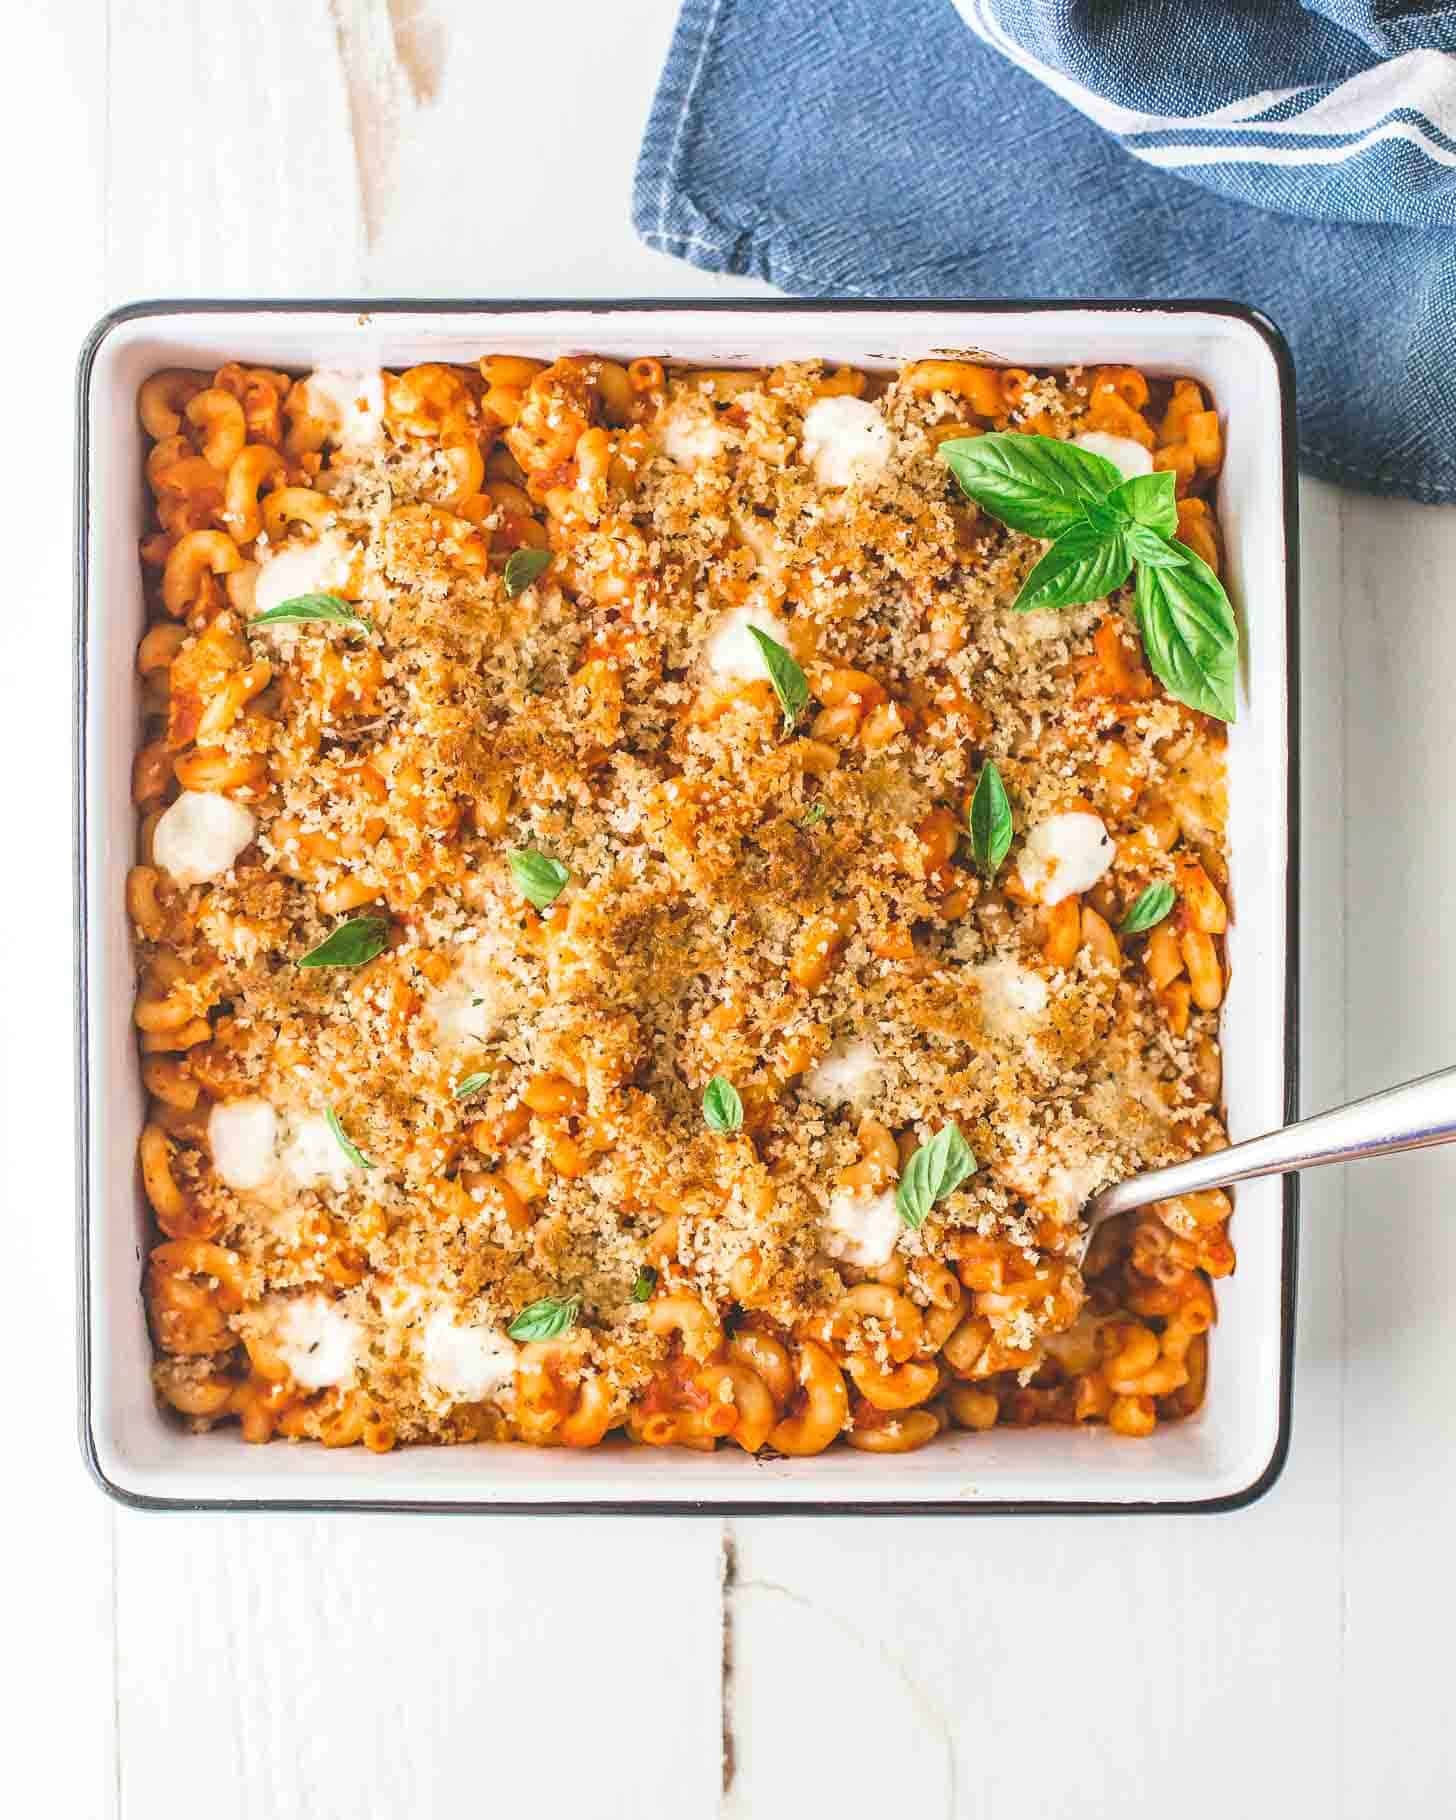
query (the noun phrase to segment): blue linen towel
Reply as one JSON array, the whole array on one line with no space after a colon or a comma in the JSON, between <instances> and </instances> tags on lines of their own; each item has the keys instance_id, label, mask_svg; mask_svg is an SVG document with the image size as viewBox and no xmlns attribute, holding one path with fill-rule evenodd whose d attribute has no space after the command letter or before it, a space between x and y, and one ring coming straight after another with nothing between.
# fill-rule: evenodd
<instances>
[{"instance_id":1,"label":"blue linen towel","mask_svg":"<svg viewBox=\"0 0 1456 1820\"><path fill-rule=\"evenodd\" d=\"M1456 500L1456 9L1389 0L1142 0L685 0L645 134L634 192L634 223L645 242L710 270L753 274L797 295L888 297L1225 297L1261 306L1283 328L1297 359L1300 457L1309 470L1350 485L1434 503Z\"/></svg>"}]
</instances>

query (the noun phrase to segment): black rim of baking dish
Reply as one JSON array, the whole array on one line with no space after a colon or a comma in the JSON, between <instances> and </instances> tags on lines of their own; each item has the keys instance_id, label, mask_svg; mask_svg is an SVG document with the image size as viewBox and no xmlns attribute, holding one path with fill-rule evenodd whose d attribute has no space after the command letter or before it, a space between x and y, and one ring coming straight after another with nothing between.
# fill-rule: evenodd
<instances>
[{"instance_id":1,"label":"black rim of baking dish","mask_svg":"<svg viewBox=\"0 0 1456 1820\"><path fill-rule=\"evenodd\" d=\"M156 317L237 313L257 316L347 314L361 316L573 313L606 317L624 312L790 314L812 312L860 315L965 312L987 317L1019 313L1215 315L1242 322L1260 335L1275 361L1279 383L1284 504L1287 734L1286 975L1284 1018L1284 1103L1286 1120L1298 1117L1299 1010L1299 563L1294 364L1287 343L1272 319L1250 306L1223 299L1142 300L686 298L672 299L183 299L139 301L114 308L96 323L81 346L77 376L76 499L73 637L75 762L74 841L77 1006L78 1372L80 1441L85 1464L101 1489L125 1506L152 1511L341 1512L528 1515L757 1516L926 1516L1212 1514L1242 1509L1263 1496L1281 1475L1289 1453L1292 1413L1299 1190L1298 1175L1283 1177L1278 1422L1275 1444L1259 1475L1242 1489L1201 1499L1137 1500L813 1500L483 1500L364 1498L187 1498L142 1494L110 1478L101 1462L94 1432L90 1260L91 1215L87 827L87 686L90 387L94 363L106 338L121 324Z\"/></svg>"}]
</instances>

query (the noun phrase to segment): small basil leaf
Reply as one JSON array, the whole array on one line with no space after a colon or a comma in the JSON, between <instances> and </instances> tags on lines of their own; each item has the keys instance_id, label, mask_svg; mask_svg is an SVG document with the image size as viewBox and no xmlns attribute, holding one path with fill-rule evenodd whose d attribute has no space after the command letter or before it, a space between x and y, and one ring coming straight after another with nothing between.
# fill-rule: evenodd
<instances>
[{"instance_id":1,"label":"small basil leaf","mask_svg":"<svg viewBox=\"0 0 1456 1820\"><path fill-rule=\"evenodd\" d=\"M1216 575L1193 551L1187 549L1184 561L1174 568L1139 564L1135 596L1137 621L1151 668L1175 699L1229 723L1236 718L1237 625L1231 603Z\"/></svg>"},{"instance_id":2,"label":"small basil leaf","mask_svg":"<svg viewBox=\"0 0 1456 1820\"><path fill-rule=\"evenodd\" d=\"M731 1133L740 1130L743 1122L743 1109L741 1099L736 1089L726 1078L714 1075L707 1084L702 1101L705 1122L712 1131L719 1133Z\"/></svg>"},{"instance_id":3,"label":"small basil leaf","mask_svg":"<svg viewBox=\"0 0 1456 1820\"><path fill-rule=\"evenodd\" d=\"M1118 926L1121 933L1129 934L1140 933L1153 928L1170 914L1176 900L1174 888L1166 882L1151 884L1142 891Z\"/></svg>"},{"instance_id":4,"label":"small basil leaf","mask_svg":"<svg viewBox=\"0 0 1456 1820\"><path fill-rule=\"evenodd\" d=\"M353 1143L347 1136L333 1107L329 1106L325 1111L325 1122L347 1159L356 1166L367 1170L375 1167Z\"/></svg>"},{"instance_id":5,"label":"small basil leaf","mask_svg":"<svg viewBox=\"0 0 1456 1820\"><path fill-rule=\"evenodd\" d=\"M519 1341L540 1341L556 1337L575 1325L581 1309L581 1296L575 1295L568 1297L544 1297L528 1305L518 1313L507 1329L508 1337Z\"/></svg>"},{"instance_id":6,"label":"small basil leaf","mask_svg":"<svg viewBox=\"0 0 1456 1820\"><path fill-rule=\"evenodd\" d=\"M387 944L389 924L386 918L376 915L365 915L337 926L324 941L296 962L302 968L337 967L354 967L365 964L383 951Z\"/></svg>"},{"instance_id":7,"label":"small basil leaf","mask_svg":"<svg viewBox=\"0 0 1456 1820\"><path fill-rule=\"evenodd\" d=\"M643 1266L639 1271L631 1291L632 1302L643 1303L650 1299L657 1282L657 1271L649 1266Z\"/></svg>"},{"instance_id":8,"label":"small basil leaf","mask_svg":"<svg viewBox=\"0 0 1456 1820\"><path fill-rule=\"evenodd\" d=\"M998 432L978 437L945 441L938 450L965 494L999 520L1017 530L1053 540L1075 524L1084 523L1086 506L1102 501L1121 481L1120 470L1105 458L1068 442L1033 434Z\"/></svg>"},{"instance_id":9,"label":"small basil leaf","mask_svg":"<svg viewBox=\"0 0 1456 1820\"><path fill-rule=\"evenodd\" d=\"M352 605L338 596L328 593L314 593L291 598L254 617L248 624L255 626L274 624L319 622L342 624L369 628L371 622Z\"/></svg>"},{"instance_id":10,"label":"small basil leaf","mask_svg":"<svg viewBox=\"0 0 1456 1820\"><path fill-rule=\"evenodd\" d=\"M1014 831L1012 811L999 770L993 761L987 761L982 770L972 799L969 823L971 857L978 869L990 880L994 879L1010 848Z\"/></svg>"},{"instance_id":11,"label":"small basil leaf","mask_svg":"<svg viewBox=\"0 0 1456 1820\"><path fill-rule=\"evenodd\" d=\"M749 623L747 628L760 649L768 675L784 713L784 733L791 733L808 704L809 690L804 672L788 650L757 627Z\"/></svg>"},{"instance_id":12,"label":"small basil leaf","mask_svg":"<svg viewBox=\"0 0 1456 1820\"><path fill-rule=\"evenodd\" d=\"M1171 537L1177 530L1176 477L1172 471L1166 470L1127 478L1107 496L1106 504L1123 518L1146 527L1165 537Z\"/></svg>"},{"instance_id":13,"label":"small basil leaf","mask_svg":"<svg viewBox=\"0 0 1456 1820\"><path fill-rule=\"evenodd\" d=\"M1146 526L1132 524L1125 527L1124 536L1128 547L1137 562L1156 568L1177 568L1185 566L1185 547L1170 541Z\"/></svg>"},{"instance_id":14,"label":"small basil leaf","mask_svg":"<svg viewBox=\"0 0 1456 1820\"><path fill-rule=\"evenodd\" d=\"M507 859L515 883L522 894L536 909L544 909L554 902L569 881L571 872L560 862L536 848L508 850Z\"/></svg>"},{"instance_id":15,"label":"small basil leaf","mask_svg":"<svg viewBox=\"0 0 1456 1820\"><path fill-rule=\"evenodd\" d=\"M504 588L508 599L516 598L534 583L551 563L551 551L524 547L513 552L506 564L503 572Z\"/></svg>"},{"instance_id":16,"label":"small basil leaf","mask_svg":"<svg viewBox=\"0 0 1456 1820\"><path fill-rule=\"evenodd\" d=\"M1086 523L1066 530L1032 569L1012 606L1020 612L1069 606L1102 599L1126 581L1132 569L1132 560L1122 531L1103 532Z\"/></svg>"},{"instance_id":17,"label":"small basil leaf","mask_svg":"<svg viewBox=\"0 0 1456 1820\"><path fill-rule=\"evenodd\" d=\"M903 1223L913 1229L921 1227L934 1204L955 1190L977 1167L976 1160L956 1125L952 1122L915 1151L902 1172L896 1191L896 1207Z\"/></svg>"},{"instance_id":18,"label":"small basil leaf","mask_svg":"<svg viewBox=\"0 0 1456 1820\"><path fill-rule=\"evenodd\" d=\"M483 1070L467 1075L453 1088L453 1098L458 1101L471 1096L489 1083L492 1071Z\"/></svg>"},{"instance_id":19,"label":"small basil leaf","mask_svg":"<svg viewBox=\"0 0 1456 1820\"><path fill-rule=\"evenodd\" d=\"M816 825L825 818L827 811L826 807L821 801L811 804L798 824L801 829L808 830Z\"/></svg>"}]
</instances>

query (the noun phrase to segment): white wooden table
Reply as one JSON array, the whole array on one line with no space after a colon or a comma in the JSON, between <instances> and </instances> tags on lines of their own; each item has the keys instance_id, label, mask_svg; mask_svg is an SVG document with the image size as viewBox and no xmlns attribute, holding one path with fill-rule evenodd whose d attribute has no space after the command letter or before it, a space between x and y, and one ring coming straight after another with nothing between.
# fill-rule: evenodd
<instances>
[{"instance_id":1,"label":"white wooden table","mask_svg":"<svg viewBox=\"0 0 1456 1820\"><path fill-rule=\"evenodd\" d=\"M1291 1464L1273 1494L1245 1513L1212 1519L957 1521L158 1518L113 1509L84 1479L73 1435L68 734L71 361L87 323L112 302L156 294L697 294L723 288L636 245L627 222L631 166L675 0L507 7L466 0L19 0L5 14L8 285L4 296L6 571L0 934L6 959L3 1116L7 1418L0 1517L0 1775L5 1811L75 1820L382 1820L553 1812L657 1820L800 1814L1056 1817L1126 1813L1214 1817L1452 1811L1456 1774L1446 1637L1456 1616L1448 1551L1456 1466L1456 1154L1433 1153L1307 1183L1296 1418ZM1311 1108L1456 1059L1456 973L1445 914L1456 899L1454 513L1304 486L1306 1093Z\"/></svg>"}]
</instances>

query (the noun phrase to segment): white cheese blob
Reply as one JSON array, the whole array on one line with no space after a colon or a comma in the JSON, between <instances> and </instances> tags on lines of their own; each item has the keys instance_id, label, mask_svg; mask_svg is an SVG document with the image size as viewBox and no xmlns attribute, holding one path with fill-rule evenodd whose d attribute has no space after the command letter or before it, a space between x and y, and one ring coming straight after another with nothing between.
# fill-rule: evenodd
<instances>
[{"instance_id":1,"label":"white cheese blob","mask_svg":"<svg viewBox=\"0 0 1456 1820\"><path fill-rule=\"evenodd\" d=\"M678 466L685 469L712 462L723 450L726 440L724 430L715 420L710 408L701 407L681 399L665 415L658 426L662 451Z\"/></svg>"},{"instance_id":2,"label":"white cheese blob","mask_svg":"<svg viewBox=\"0 0 1456 1820\"><path fill-rule=\"evenodd\" d=\"M1070 811L1053 816L1035 826L1028 835L1017 865L1024 888L1044 905L1054 905L1069 896L1089 889L1105 875L1115 855L1115 847L1100 817L1086 811Z\"/></svg>"},{"instance_id":3,"label":"white cheese blob","mask_svg":"<svg viewBox=\"0 0 1456 1820\"><path fill-rule=\"evenodd\" d=\"M447 1396L459 1401L478 1402L501 1393L513 1384L517 1356L514 1344L503 1334L485 1327L457 1324L452 1310L442 1307L431 1316L423 1332L423 1359L425 1374L433 1385Z\"/></svg>"},{"instance_id":4,"label":"white cheese blob","mask_svg":"<svg viewBox=\"0 0 1456 1820\"><path fill-rule=\"evenodd\" d=\"M828 1105L848 1105L861 1111L883 1085L886 1075L885 1065L872 1045L862 1040L838 1042L803 1078L803 1087L815 1100Z\"/></svg>"},{"instance_id":5,"label":"white cheese blob","mask_svg":"<svg viewBox=\"0 0 1456 1820\"><path fill-rule=\"evenodd\" d=\"M323 1115L312 1114L304 1116L293 1122L280 1156L281 1171L293 1186L312 1187L325 1183L337 1190L345 1188L358 1167L348 1158Z\"/></svg>"},{"instance_id":6,"label":"white cheese blob","mask_svg":"<svg viewBox=\"0 0 1456 1820\"><path fill-rule=\"evenodd\" d=\"M708 667L715 678L723 681L762 680L769 675L761 648L748 629L752 625L779 644L787 645L788 628L764 607L746 605L731 609L720 617L706 644L705 655Z\"/></svg>"},{"instance_id":7,"label":"white cheese blob","mask_svg":"<svg viewBox=\"0 0 1456 1820\"><path fill-rule=\"evenodd\" d=\"M879 1268L893 1256L902 1227L895 1201L895 1191L891 1189L877 1195L857 1195L840 1189L831 1196L823 1230L825 1248L830 1256L863 1269Z\"/></svg>"},{"instance_id":8,"label":"white cheese blob","mask_svg":"<svg viewBox=\"0 0 1456 1820\"><path fill-rule=\"evenodd\" d=\"M441 1046L459 1048L482 1044L490 1037L497 1021L487 996L469 975L455 974L429 992L425 1004L425 1013Z\"/></svg>"},{"instance_id":9,"label":"white cheese blob","mask_svg":"<svg viewBox=\"0 0 1456 1820\"><path fill-rule=\"evenodd\" d=\"M804 415L802 452L821 487L842 488L856 483L871 484L886 470L894 439L888 425L872 403L847 395L819 398Z\"/></svg>"},{"instance_id":10,"label":"white cheese blob","mask_svg":"<svg viewBox=\"0 0 1456 1820\"><path fill-rule=\"evenodd\" d=\"M490 1039L519 1003L522 990L514 975L506 972L512 950L496 937L486 937L460 947L456 964L449 975L426 995L424 1013L439 1045L450 1048L477 1047Z\"/></svg>"},{"instance_id":11,"label":"white cheese blob","mask_svg":"<svg viewBox=\"0 0 1456 1820\"><path fill-rule=\"evenodd\" d=\"M227 872L254 837L257 823L248 808L218 793L184 791L159 819L153 833L154 860L180 885L191 885L215 879Z\"/></svg>"},{"instance_id":12,"label":"white cheese blob","mask_svg":"<svg viewBox=\"0 0 1456 1820\"><path fill-rule=\"evenodd\" d=\"M384 404L383 374L377 370L356 372L325 369L313 372L304 383L308 415L328 427L328 433L341 449L354 452L378 441Z\"/></svg>"},{"instance_id":13,"label":"white cheese blob","mask_svg":"<svg viewBox=\"0 0 1456 1820\"><path fill-rule=\"evenodd\" d=\"M415 1324L429 1299L426 1290L413 1280L397 1281L384 1282L377 1291L380 1314L387 1326L398 1329L409 1328Z\"/></svg>"},{"instance_id":14,"label":"white cheese blob","mask_svg":"<svg viewBox=\"0 0 1456 1820\"><path fill-rule=\"evenodd\" d=\"M1049 997L1046 981L1037 973L1008 958L1000 958L970 969L970 977L977 991L981 1017L989 1036L1011 1042L1021 1042L1031 1035L1047 1008Z\"/></svg>"},{"instance_id":15,"label":"white cheese blob","mask_svg":"<svg viewBox=\"0 0 1456 1820\"><path fill-rule=\"evenodd\" d=\"M208 1136L214 1168L225 1184L239 1191L253 1191L266 1185L276 1170L279 1121L274 1107L262 1098L250 1097L215 1104L208 1119Z\"/></svg>"},{"instance_id":16,"label":"white cheese blob","mask_svg":"<svg viewBox=\"0 0 1456 1820\"><path fill-rule=\"evenodd\" d=\"M273 1334L274 1344L297 1384L312 1391L351 1381L356 1372L363 1338L362 1329L324 1296L315 1294L289 1300L280 1313Z\"/></svg>"},{"instance_id":17,"label":"white cheese blob","mask_svg":"<svg viewBox=\"0 0 1456 1820\"><path fill-rule=\"evenodd\" d=\"M1125 479L1150 474L1153 470L1152 452L1135 440L1100 431L1088 431L1073 438L1074 443L1109 461L1118 468Z\"/></svg>"},{"instance_id":18,"label":"white cheese blob","mask_svg":"<svg viewBox=\"0 0 1456 1820\"><path fill-rule=\"evenodd\" d=\"M347 542L337 532L327 532L312 542L291 542L282 546L261 565L253 582L252 609L255 616L298 596L322 592L337 592L350 586L354 555Z\"/></svg>"}]
</instances>

